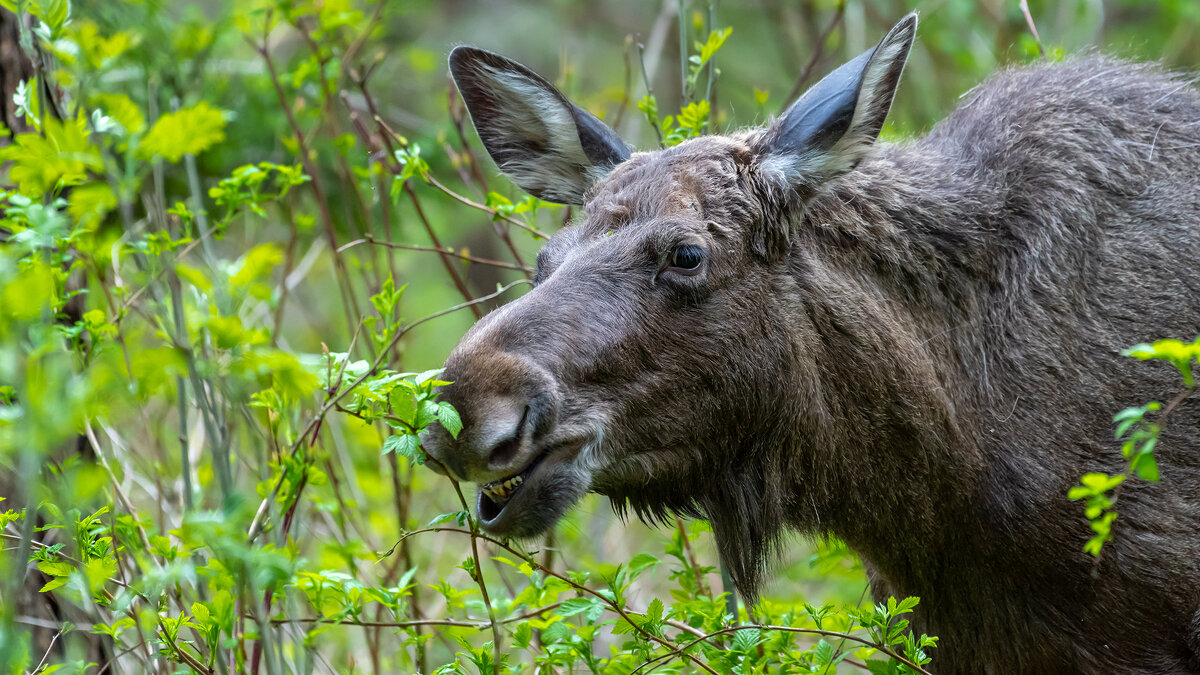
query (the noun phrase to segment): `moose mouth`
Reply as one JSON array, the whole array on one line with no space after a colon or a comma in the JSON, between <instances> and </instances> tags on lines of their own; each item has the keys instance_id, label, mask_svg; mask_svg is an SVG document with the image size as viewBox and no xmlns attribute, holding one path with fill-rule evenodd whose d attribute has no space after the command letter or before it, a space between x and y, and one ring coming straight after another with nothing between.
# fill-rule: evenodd
<instances>
[{"instance_id":1,"label":"moose mouth","mask_svg":"<svg viewBox=\"0 0 1200 675\"><path fill-rule=\"evenodd\" d=\"M522 493L522 489L532 474L549 454L549 449L537 455L524 469L508 477L496 480L480 486L477 507L477 512L483 525L490 528L497 524L506 507L510 504Z\"/></svg>"},{"instance_id":2,"label":"moose mouth","mask_svg":"<svg viewBox=\"0 0 1200 675\"><path fill-rule=\"evenodd\" d=\"M490 535L511 538L526 538L539 535L548 529L573 505L586 494L590 486L590 472L579 463L579 455L592 441L591 437L572 436L568 439L561 440L545 445L523 469L509 476L481 485L478 491L476 511L480 524Z\"/></svg>"}]
</instances>

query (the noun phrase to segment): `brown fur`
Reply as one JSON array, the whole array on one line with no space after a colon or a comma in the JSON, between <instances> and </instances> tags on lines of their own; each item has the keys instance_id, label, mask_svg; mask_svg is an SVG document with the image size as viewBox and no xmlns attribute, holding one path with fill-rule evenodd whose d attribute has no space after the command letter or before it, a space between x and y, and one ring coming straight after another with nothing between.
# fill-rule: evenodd
<instances>
[{"instance_id":1,"label":"brown fur","mask_svg":"<svg viewBox=\"0 0 1200 675\"><path fill-rule=\"evenodd\" d=\"M941 636L933 667L938 673L1198 672L1200 663L1200 420L1192 404L1177 409L1157 448L1161 482L1129 481L1119 499L1115 536L1098 563L1081 549L1089 534L1080 504L1065 497L1084 472L1123 470L1110 419L1122 407L1170 397L1181 387L1173 368L1121 358L1120 349L1151 338L1200 334L1200 98L1188 83L1152 67L1092 56L1000 73L970 93L960 108L918 141L878 147L851 171L809 188L783 182L770 164L772 129L698 139L667 150L634 154L590 188L584 218L554 237L539 256L536 289L481 320L447 361L447 397L467 425L457 441L434 431L425 447L455 475L482 483L507 476L543 456L492 531L526 537L545 530L586 491L596 491L651 521L677 511L711 520L724 563L746 597L753 598L785 530L837 535L863 556L877 596L920 596L913 629ZM661 271L674 245L697 241L708 251L704 270L693 277ZM527 411L510 439L487 422L505 406Z\"/></svg>"}]
</instances>

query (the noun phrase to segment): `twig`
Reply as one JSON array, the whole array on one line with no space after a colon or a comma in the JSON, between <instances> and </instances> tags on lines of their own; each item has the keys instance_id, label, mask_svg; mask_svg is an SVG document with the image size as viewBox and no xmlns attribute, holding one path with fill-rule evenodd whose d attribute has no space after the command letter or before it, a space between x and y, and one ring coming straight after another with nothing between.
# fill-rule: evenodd
<instances>
[{"instance_id":1,"label":"twig","mask_svg":"<svg viewBox=\"0 0 1200 675\"><path fill-rule=\"evenodd\" d=\"M801 72L788 95L783 100L783 107L780 112L785 111L798 95L813 73L822 58L826 42L834 29L841 23L844 18L846 4L845 0L839 0L833 18L817 38L812 56Z\"/></svg>"},{"instance_id":2,"label":"twig","mask_svg":"<svg viewBox=\"0 0 1200 675\"><path fill-rule=\"evenodd\" d=\"M1031 33L1034 38L1040 55L1043 60L1046 60L1046 54L1037 29L1028 6L1027 0L1020 0L1019 5Z\"/></svg>"},{"instance_id":3,"label":"twig","mask_svg":"<svg viewBox=\"0 0 1200 675\"><path fill-rule=\"evenodd\" d=\"M649 640L671 651L672 655L676 655L688 659L696 666L714 675L719 675L716 671L693 655L687 654L669 642L647 631L635 622L622 607L603 594L576 582L564 575L543 566L526 553L516 550L507 543L484 534L458 528L442 527L428 527L405 533L394 546L382 555L385 557L391 554L406 538L428 532L451 532L469 535L489 542L517 556L545 574L552 576L566 583L577 590L592 596L598 599L616 613L639 633Z\"/></svg>"},{"instance_id":4,"label":"twig","mask_svg":"<svg viewBox=\"0 0 1200 675\"><path fill-rule=\"evenodd\" d=\"M933 675L929 671L907 659L886 646L858 636L848 633L811 628L804 628L788 626L772 625L744 625L727 627L698 638L682 645L679 650L686 655L686 650L701 642L705 642L713 638L743 630L759 630L789 632L827 637L836 637L855 642L874 649L922 675ZM645 662L630 674L635 675L645 668L663 660L671 658L674 654L666 654Z\"/></svg>"},{"instance_id":5,"label":"twig","mask_svg":"<svg viewBox=\"0 0 1200 675\"><path fill-rule=\"evenodd\" d=\"M624 83L621 102L619 104L611 126L614 129L619 129L631 98L632 77L631 54L633 46L632 35L626 35L624 48L622 53L624 73Z\"/></svg>"},{"instance_id":6,"label":"twig","mask_svg":"<svg viewBox=\"0 0 1200 675\"><path fill-rule=\"evenodd\" d=\"M408 195L420 222L421 222L434 247L442 251L445 250L430 221L426 215L410 182L404 182L404 191ZM470 300L472 296L463 278L451 263L450 255L443 252L439 256L454 285L465 300ZM483 312L478 306L473 304L469 307L477 319L482 318Z\"/></svg>"},{"instance_id":7,"label":"twig","mask_svg":"<svg viewBox=\"0 0 1200 675\"><path fill-rule=\"evenodd\" d=\"M473 562L471 574L479 587L483 603L489 615L489 622L493 635L492 647L493 655L493 675L499 675L500 671L502 634L499 628L483 574L483 570L478 548L479 531L477 521L470 518L471 529L470 534L472 558ZM464 509L469 512L469 507L463 495L458 481L451 479L451 483L460 502Z\"/></svg>"},{"instance_id":8,"label":"twig","mask_svg":"<svg viewBox=\"0 0 1200 675\"><path fill-rule=\"evenodd\" d=\"M519 220L499 212L495 209L473 201L466 197L448 188L431 175L421 177L427 183L463 204L486 213L495 218L519 227L537 238L548 239L549 235ZM389 149L389 158L392 151L393 139L399 140L399 136L373 109L373 100L364 90L364 96L378 129L382 132L382 136ZM394 173L399 173L398 168L391 162L385 162L385 166Z\"/></svg>"},{"instance_id":9,"label":"twig","mask_svg":"<svg viewBox=\"0 0 1200 675\"><path fill-rule=\"evenodd\" d=\"M428 315L400 329L396 333L376 358L369 369L349 385L330 397L314 415L298 436L291 449L292 454L298 451L305 439L317 428L328 412L336 407L337 403L363 382L376 373L403 336L418 326L437 318L476 304L486 302L499 296L516 286L531 283L527 280L521 279L500 287L494 292ZM284 478L282 474L270 493L264 497L248 530L246 543L251 543L261 532L265 519L265 512L281 488Z\"/></svg>"},{"instance_id":10,"label":"twig","mask_svg":"<svg viewBox=\"0 0 1200 675\"><path fill-rule=\"evenodd\" d=\"M297 149L300 160L310 178L310 182L317 205L324 231L334 252L333 257L335 273L342 296L348 326L356 323L354 317L358 310L357 301L352 287L347 281L348 271L344 261L336 252L337 246L335 228L332 214L319 172L311 160L308 144L283 90L274 61L270 56L265 33L262 45L252 44L267 66L270 80L280 106L283 111L297 143ZM266 21L270 26L272 13L268 10Z\"/></svg>"},{"instance_id":11,"label":"twig","mask_svg":"<svg viewBox=\"0 0 1200 675\"><path fill-rule=\"evenodd\" d=\"M462 260L489 266L526 272L533 272L530 268L520 265L478 257L466 254L449 247L444 249L420 246L399 244L388 242L379 241L369 234L362 238L343 245L339 248L340 252L361 244L371 244L394 249L418 251L433 252L454 256Z\"/></svg>"},{"instance_id":12,"label":"twig","mask_svg":"<svg viewBox=\"0 0 1200 675\"><path fill-rule=\"evenodd\" d=\"M682 517L676 517L676 524L681 540L681 546L686 557L688 566L692 568L698 591L712 599L712 591L704 581L686 530Z\"/></svg>"},{"instance_id":13,"label":"twig","mask_svg":"<svg viewBox=\"0 0 1200 675\"><path fill-rule=\"evenodd\" d=\"M29 671L31 673L37 673L46 662L54 645L63 633L61 627L53 636L50 641L46 651L36 667Z\"/></svg>"},{"instance_id":14,"label":"twig","mask_svg":"<svg viewBox=\"0 0 1200 675\"><path fill-rule=\"evenodd\" d=\"M713 91L715 78L717 54L714 53L709 59L706 85L704 98L709 104L709 113L706 123L707 132L712 133L714 123L717 116L716 99ZM716 0L709 0L708 9L707 29L710 33L715 30L716 22Z\"/></svg>"},{"instance_id":15,"label":"twig","mask_svg":"<svg viewBox=\"0 0 1200 675\"><path fill-rule=\"evenodd\" d=\"M1158 427L1159 433L1166 428L1166 423L1169 415L1180 403L1193 395L1197 389L1196 385L1184 389L1178 393L1156 418L1154 425ZM1114 510L1124 487L1128 481L1123 481L1113 488L1108 510ZM1101 555L1097 554L1094 558L1092 572L1093 577L1098 577ZM1110 532L1116 529L1117 520L1113 520Z\"/></svg>"},{"instance_id":16,"label":"twig","mask_svg":"<svg viewBox=\"0 0 1200 675\"><path fill-rule=\"evenodd\" d=\"M653 97L653 93L645 62L644 53L644 45L640 44L638 46L642 77L647 91L647 95ZM661 129L656 120L649 120L654 131L657 137L660 149L665 147Z\"/></svg>"},{"instance_id":17,"label":"twig","mask_svg":"<svg viewBox=\"0 0 1200 675\"><path fill-rule=\"evenodd\" d=\"M677 0L678 30L678 39L680 55L679 59L680 63L681 79L681 93L680 106L683 107L689 102L690 96L688 85L687 68L688 64L687 31L685 13L685 0Z\"/></svg>"},{"instance_id":18,"label":"twig","mask_svg":"<svg viewBox=\"0 0 1200 675\"><path fill-rule=\"evenodd\" d=\"M550 235L517 219L500 213L496 210L483 204L475 202L449 189L434 178L429 175L428 183L463 204L486 213L494 217L516 226L536 237L542 239L548 239Z\"/></svg>"},{"instance_id":19,"label":"twig","mask_svg":"<svg viewBox=\"0 0 1200 675\"><path fill-rule=\"evenodd\" d=\"M479 621L447 619L430 619L392 622L349 620L332 619L323 617L304 617L300 618L275 618L270 620L272 624L312 624L317 623L324 624L384 628L407 628L431 625L442 625L460 627L471 627L483 630L490 627L491 621ZM557 602L552 604L526 612L522 614L496 621L500 624L514 623L527 620L558 608L563 602Z\"/></svg>"}]
</instances>

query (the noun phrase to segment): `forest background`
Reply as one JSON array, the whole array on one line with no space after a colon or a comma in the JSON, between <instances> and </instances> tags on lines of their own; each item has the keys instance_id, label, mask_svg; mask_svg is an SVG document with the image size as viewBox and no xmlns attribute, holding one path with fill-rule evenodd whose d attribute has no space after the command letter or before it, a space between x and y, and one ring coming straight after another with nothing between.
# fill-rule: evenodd
<instances>
[{"instance_id":1,"label":"forest background","mask_svg":"<svg viewBox=\"0 0 1200 675\"><path fill-rule=\"evenodd\" d=\"M537 248L574 213L529 198L503 179L482 150L446 73L445 56L458 43L486 47L526 63L642 149L767 121L829 70L871 46L901 15L920 11L919 35L883 139L898 142L924 133L995 69L1094 48L1193 72L1200 63L1200 4L1190 0L986 0L528 1L341 0L164 2L157 0L0 0L0 161L0 522L0 673L247 672L919 672L937 654L934 637L909 635L903 616L919 598L873 604L858 560L837 541L794 541L754 615L727 595L705 523L682 520L656 528L616 519L603 498L589 497L542 542L498 542L479 534L464 507L472 492L424 469L416 432L430 424L459 425L454 410L436 401L437 368L476 317L523 292Z\"/></svg>"}]
</instances>

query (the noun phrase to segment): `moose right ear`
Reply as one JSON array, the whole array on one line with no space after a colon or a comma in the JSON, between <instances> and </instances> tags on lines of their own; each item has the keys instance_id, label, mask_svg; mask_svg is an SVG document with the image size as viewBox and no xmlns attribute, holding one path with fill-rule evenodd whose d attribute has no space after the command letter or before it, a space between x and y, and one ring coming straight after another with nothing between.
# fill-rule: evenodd
<instances>
[{"instance_id":1,"label":"moose right ear","mask_svg":"<svg viewBox=\"0 0 1200 675\"><path fill-rule=\"evenodd\" d=\"M593 115L569 102L564 95L543 78L521 64L494 53L468 46L459 46L449 54L449 68L484 146L503 173L524 190L544 201L582 205L587 189L630 155L630 148L615 132Z\"/></svg>"},{"instance_id":2,"label":"moose right ear","mask_svg":"<svg viewBox=\"0 0 1200 675\"><path fill-rule=\"evenodd\" d=\"M780 173L788 184L813 188L822 182L852 170L868 152L878 136L891 106L904 67L915 38L917 18L914 12L900 20L876 46L836 69L803 94L763 135L764 167Z\"/></svg>"}]
</instances>

